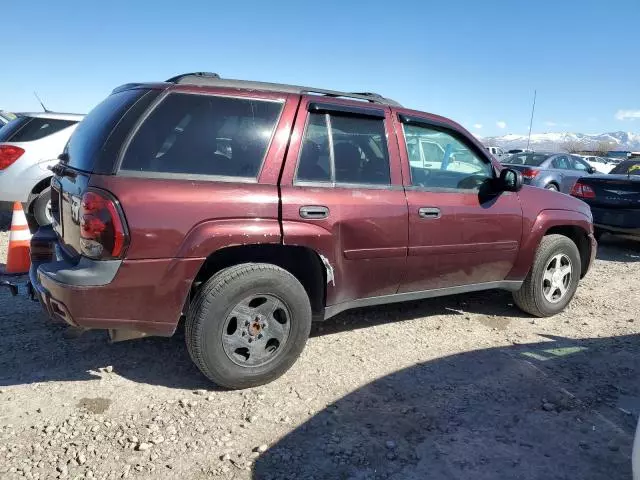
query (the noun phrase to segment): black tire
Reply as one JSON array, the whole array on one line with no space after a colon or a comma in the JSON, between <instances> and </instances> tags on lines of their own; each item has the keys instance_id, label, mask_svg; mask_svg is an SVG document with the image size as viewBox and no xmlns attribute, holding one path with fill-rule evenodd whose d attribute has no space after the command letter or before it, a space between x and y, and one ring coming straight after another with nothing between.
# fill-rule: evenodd
<instances>
[{"instance_id":1,"label":"black tire","mask_svg":"<svg viewBox=\"0 0 640 480\"><path fill-rule=\"evenodd\" d=\"M46 189L42 191L32 203L33 207L32 209L33 215L38 225L43 226L49 225L51 222L50 218L47 215L47 211L51 198L51 188L47 187Z\"/></svg>"},{"instance_id":2,"label":"black tire","mask_svg":"<svg viewBox=\"0 0 640 480\"><path fill-rule=\"evenodd\" d=\"M539 317L549 317L561 312L572 299L576 291L581 276L581 263L579 250L573 241L564 235L552 234L544 237L540 243L534 259L533 265L520 290L513 293L514 301L519 308L532 315ZM563 297L556 303L552 303L546 299L543 290L543 278L547 264L552 258L559 254L567 255L571 262L571 273L570 282Z\"/></svg>"},{"instance_id":3,"label":"black tire","mask_svg":"<svg viewBox=\"0 0 640 480\"><path fill-rule=\"evenodd\" d=\"M312 315L309 298L304 288L296 278L287 271L275 265L256 263L245 263L222 270L205 283L192 302L185 324L185 338L190 356L202 373L217 385L231 389L249 388L267 383L283 375L295 362L304 348L310 332ZM225 320L235 306L244 298L254 294L264 294L276 296L286 307L290 313L290 330L281 352L266 364L253 367L237 365L229 357L223 347L223 337Z\"/></svg>"},{"instance_id":4,"label":"black tire","mask_svg":"<svg viewBox=\"0 0 640 480\"><path fill-rule=\"evenodd\" d=\"M553 191L559 191L559 190L558 186L552 183L545 185L545 189Z\"/></svg>"}]
</instances>

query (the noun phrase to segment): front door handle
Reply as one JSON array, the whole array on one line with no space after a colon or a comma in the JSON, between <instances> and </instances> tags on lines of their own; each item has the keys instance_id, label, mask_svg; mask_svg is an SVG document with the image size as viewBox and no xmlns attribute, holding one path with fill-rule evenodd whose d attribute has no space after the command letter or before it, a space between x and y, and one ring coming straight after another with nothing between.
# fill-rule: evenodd
<instances>
[{"instance_id":1,"label":"front door handle","mask_svg":"<svg viewBox=\"0 0 640 480\"><path fill-rule=\"evenodd\" d=\"M324 219L328 217L329 213L329 208L325 206L312 205L314 206L304 206L300 207L299 213L302 218L309 219Z\"/></svg>"},{"instance_id":2,"label":"front door handle","mask_svg":"<svg viewBox=\"0 0 640 480\"><path fill-rule=\"evenodd\" d=\"M418 213L421 218L433 219L437 219L441 217L441 212L439 208L431 207L421 207L423 208L419 208Z\"/></svg>"}]
</instances>

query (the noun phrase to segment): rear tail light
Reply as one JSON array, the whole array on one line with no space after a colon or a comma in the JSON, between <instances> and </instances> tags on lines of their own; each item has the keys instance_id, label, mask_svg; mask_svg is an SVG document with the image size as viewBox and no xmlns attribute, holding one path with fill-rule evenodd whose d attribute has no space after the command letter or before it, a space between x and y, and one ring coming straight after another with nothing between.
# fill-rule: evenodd
<instances>
[{"instance_id":1,"label":"rear tail light","mask_svg":"<svg viewBox=\"0 0 640 480\"><path fill-rule=\"evenodd\" d=\"M539 173L539 170L527 168L528 169L526 169L522 171L522 175L524 178L531 179L535 178Z\"/></svg>"},{"instance_id":2,"label":"rear tail light","mask_svg":"<svg viewBox=\"0 0 640 480\"><path fill-rule=\"evenodd\" d=\"M25 151L21 148L16 146L6 145L0 145L0 170L3 170L7 168L11 165L19 158L23 155Z\"/></svg>"},{"instance_id":3,"label":"rear tail light","mask_svg":"<svg viewBox=\"0 0 640 480\"><path fill-rule=\"evenodd\" d=\"M106 192L91 190L83 194L80 210L80 245L82 254L93 259L113 259L122 258L129 240L125 222L120 208L116 200Z\"/></svg>"},{"instance_id":4,"label":"rear tail light","mask_svg":"<svg viewBox=\"0 0 640 480\"><path fill-rule=\"evenodd\" d=\"M592 199L596 197L595 192L591 186L582 183L578 181L574 185L571 192L571 195L580 198Z\"/></svg>"}]
</instances>

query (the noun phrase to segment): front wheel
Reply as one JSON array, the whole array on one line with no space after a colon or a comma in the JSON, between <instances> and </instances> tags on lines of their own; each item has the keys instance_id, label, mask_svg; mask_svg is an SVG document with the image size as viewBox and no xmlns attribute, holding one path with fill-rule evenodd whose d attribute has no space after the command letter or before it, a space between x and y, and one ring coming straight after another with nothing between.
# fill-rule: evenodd
<instances>
[{"instance_id":1,"label":"front wheel","mask_svg":"<svg viewBox=\"0 0 640 480\"><path fill-rule=\"evenodd\" d=\"M574 242L566 236L555 234L543 237L536 254L533 265L520 290L513 294L516 305L525 312L538 317L545 317L552 316L562 311L574 296L578 285L581 273L581 265L580 254Z\"/></svg>"},{"instance_id":2,"label":"front wheel","mask_svg":"<svg viewBox=\"0 0 640 480\"><path fill-rule=\"evenodd\" d=\"M220 386L232 389L248 388L267 383L281 376L293 365L305 346L310 331L312 314L308 296L304 288L296 278L287 271L274 265L247 263L224 269L206 282L192 303L186 322L186 342L191 358L205 376Z\"/></svg>"}]
</instances>

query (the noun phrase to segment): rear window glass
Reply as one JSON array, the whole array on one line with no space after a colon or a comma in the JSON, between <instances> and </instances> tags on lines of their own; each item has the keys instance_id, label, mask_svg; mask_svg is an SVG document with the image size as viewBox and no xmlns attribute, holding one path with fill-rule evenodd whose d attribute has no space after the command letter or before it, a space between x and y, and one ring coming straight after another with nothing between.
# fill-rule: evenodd
<instances>
[{"instance_id":1,"label":"rear window glass","mask_svg":"<svg viewBox=\"0 0 640 480\"><path fill-rule=\"evenodd\" d=\"M511 156L501 162L514 165L539 166L546 161L549 157L549 155L529 153L520 153Z\"/></svg>"},{"instance_id":2,"label":"rear window glass","mask_svg":"<svg viewBox=\"0 0 640 480\"><path fill-rule=\"evenodd\" d=\"M610 172L610 174L637 175L640 175L640 161L625 161L614 167Z\"/></svg>"},{"instance_id":3,"label":"rear window glass","mask_svg":"<svg viewBox=\"0 0 640 480\"><path fill-rule=\"evenodd\" d=\"M19 117L5 125L0 131L0 142L6 142L10 141L11 137L23 127L30 121L31 121L31 117Z\"/></svg>"},{"instance_id":4,"label":"rear window glass","mask_svg":"<svg viewBox=\"0 0 640 480\"><path fill-rule=\"evenodd\" d=\"M175 93L167 96L151 114L138 131L127 150L121 166L122 170L162 173L254 178L257 177L283 106L282 102L228 97Z\"/></svg>"},{"instance_id":5,"label":"rear window glass","mask_svg":"<svg viewBox=\"0 0 640 480\"><path fill-rule=\"evenodd\" d=\"M133 89L119 92L111 95L93 109L82 121L73 133L65 150L69 157L68 165L79 170L92 171L94 163L107 138L124 113L142 96L149 90Z\"/></svg>"}]
</instances>

